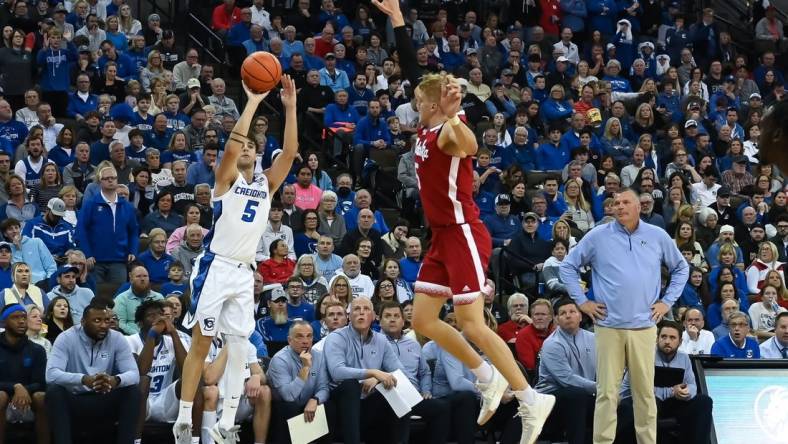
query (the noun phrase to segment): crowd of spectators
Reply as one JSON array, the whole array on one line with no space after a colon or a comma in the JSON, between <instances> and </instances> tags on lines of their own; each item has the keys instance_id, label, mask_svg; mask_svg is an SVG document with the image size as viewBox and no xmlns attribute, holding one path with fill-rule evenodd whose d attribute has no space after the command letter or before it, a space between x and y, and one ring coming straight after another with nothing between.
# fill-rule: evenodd
<instances>
[{"instance_id":1,"label":"crowd of spectators","mask_svg":"<svg viewBox=\"0 0 788 444\"><path fill-rule=\"evenodd\" d=\"M376 383L391 384L391 372L400 368L426 398L413 413L429 423L429 440L472 442L478 394L472 373L447 352L410 330L414 282L429 241L420 213L413 154L419 118L412 85L403 77L391 23L370 3L347 0L227 0L211 4L209 27L224 41L219 63L192 46L156 13L141 17L126 0L5 0L0 9L0 273L5 329L0 338L0 361L32 360L32 365L0 368L0 410L11 411L8 422L35 421L38 442L66 443L88 423L87 411L99 411L119 419L118 436L139 438L137 405L157 396L140 357L143 344L123 341L123 335L160 341L163 335L188 348L188 333L176 327L189 305L189 279L194 277L214 215L211 197L215 169L243 103L227 93L239 80L236 68L247 54L263 50L272 52L299 88L300 160L272 203L266 233L256 243L254 355L270 368L250 367L247 384L256 443L267 439L288 440L284 419L326 403L332 434L353 442L370 432L396 440L409 422L392 416L377 394L362 398ZM474 197L495 248L491 277L508 281L485 300L490 327L498 330L537 389L558 394L558 409L546 430L573 443L586 442L589 423L564 424L560 416L593 414L594 344L558 273L562 260L586 232L613 220L613 194L627 187L639 193L642 222L665 228L691 266L690 277L670 316L679 322L661 325L657 356L683 366L685 354L714 354L727 358L788 357L788 294L784 274L788 257L788 199L784 172L758 158L759 122L770 105L785 99L785 77L777 61L788 48L777 9L753 6L755 48L744 48L709 8L695 11L689 1L665 0L512 0L493 2L441 1L405 2L406 26L421 71L453 73L462 87L464 118L478 136L479 150L474 160ZM693 387L658 393L661 413L676 414L689 443L709 425L704 416L681 416L690 410L702 415L712 407L696 391ZM252 125L260 174L279 153L276 90ZM205 375L204 410L214 414L221 389L221 345L217 343ZM488 428L505 442L518 436L508 400ZM371 159L391 152L396 172L387 171ZM385 173L393 176L393 197L380 190ZM149 310L160 310L167 322L145 320ZM584 344L572 355L570 336ZM450 302L443 318L455 325ZM593 297L588 275L583 288ZM100 349L87 356L83 345Z\"/></svg>"}]
</instances>

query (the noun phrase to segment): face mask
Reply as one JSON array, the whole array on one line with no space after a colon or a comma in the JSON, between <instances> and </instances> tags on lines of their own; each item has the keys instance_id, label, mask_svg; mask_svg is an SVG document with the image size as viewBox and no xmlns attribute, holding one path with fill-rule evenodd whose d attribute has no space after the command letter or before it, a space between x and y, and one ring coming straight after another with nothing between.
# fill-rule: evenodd
<instances>
[{"instance_id":1,"label":"face mask","mask_svg":"<svg viewBox=\"0 0 788 444\"><path fill-rule=\"evenodd\" d=\"M349 187L339 187L337 190L337 194L340 196L344 197L350 194L351 190L351 188Z\"/></svg>"}]
</instances>

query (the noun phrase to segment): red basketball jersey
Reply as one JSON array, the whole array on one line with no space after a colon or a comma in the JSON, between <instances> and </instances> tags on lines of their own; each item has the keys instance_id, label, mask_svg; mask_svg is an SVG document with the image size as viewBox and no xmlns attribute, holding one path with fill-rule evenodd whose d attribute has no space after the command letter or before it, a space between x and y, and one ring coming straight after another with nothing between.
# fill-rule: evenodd
<instances>
[{"instance_id":1,"label":"red basketball jersey","mask_svg":"<svg viewBox=\"0 0 788 444\"><path fill-rule=\"evenodd\" d=\"M439 227L463 224L478 221L479 217L479 210L473 199L473 165L471 156L463 158L447 155L438 148L438 138L443 124L430 128L421 127L418 131L418 139L414 152L415 164L423 209L429 225L433 227Z\"/></svg>"}]
</instances>

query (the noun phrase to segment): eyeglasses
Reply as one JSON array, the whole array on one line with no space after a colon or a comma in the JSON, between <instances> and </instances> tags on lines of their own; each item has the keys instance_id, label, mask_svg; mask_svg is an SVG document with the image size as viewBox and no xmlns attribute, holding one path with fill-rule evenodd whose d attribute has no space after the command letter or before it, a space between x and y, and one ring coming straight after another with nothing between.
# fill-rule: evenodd
<instances>
[{"instance_id":1,"label":"eyeglasses","mask_svg":"<svg viewBox=\"0 0 788 444\"><path fill-rule=\"evenodd\" d=\"M382 289L392 289L394 288L392 284L388 283L390 284L381 284L379 288Z\"/></svg>"},{"instance_id":2,"label":"eyeglasses","mask_svg":"<svg viewBox=\"0 0 788 444\"><path fill-rule=\"evenodd\" d=\"M729 327L732 328L741 328L748 327L748 324L745 322L738 322L734 323L729 323Z\"/></svg>"}]
</instances>

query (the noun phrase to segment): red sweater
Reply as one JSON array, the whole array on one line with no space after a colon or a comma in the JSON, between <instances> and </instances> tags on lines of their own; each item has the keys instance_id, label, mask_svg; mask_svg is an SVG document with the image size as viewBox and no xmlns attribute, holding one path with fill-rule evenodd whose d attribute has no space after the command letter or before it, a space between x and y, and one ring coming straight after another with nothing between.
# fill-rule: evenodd
<instances>
[{"instance_id":1,"label":"red sweater","mask_svg":"<svg viewBox=\"0 0 788 444\"><path fill-rule=\"evenodd\" d=\"M523 329L527 326L520 326L513 321L509 320L498 327L498 334L504 341L508 343L512 339L516 338L517 334Z\"/></svg>"},{"instance_id":2,"label":"red sweater","mask_svg":"<svg viewBox=\"0 0 788 444\"><path fill-rule=\"evenodd\" d=\"M534 370L536 366L536 359L546 338L551 334L554 328L552 323L546 332L537 331L532 324L519 331L516 337L515 347L517 354L517 358L527 370Z\"/></svg>"},{"instance_id":3,"label":"red sweater","mask_svg":"<svg viewBox=\"0 0 788 444\"><path fill-rule=\"evenodd\" d=\"M263 277L263 281L267 284L276 283L284 284L292 275L295 267L295 263L292 259L286 258L282 262L278 263L272 259L269 259L259 264L258 270Z\"/></svg>"},{"instance_id":4,"label":"red sweater","mask_svg":"<svg viewBox=\"0 0 788 444\"><path fill-rule=\"evenodd\" d=\"M229 30L234 25L241 21L241 10L236 6L229 15L224 3L222 3L214 8L212 15L212 20L211 25L214 30Z\"/></svg>"}]
</instances>

